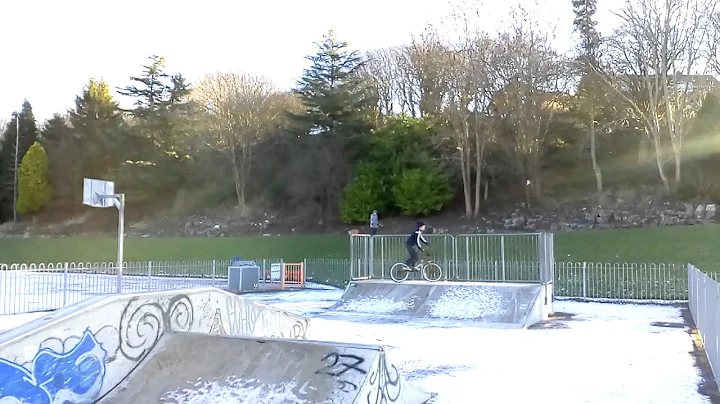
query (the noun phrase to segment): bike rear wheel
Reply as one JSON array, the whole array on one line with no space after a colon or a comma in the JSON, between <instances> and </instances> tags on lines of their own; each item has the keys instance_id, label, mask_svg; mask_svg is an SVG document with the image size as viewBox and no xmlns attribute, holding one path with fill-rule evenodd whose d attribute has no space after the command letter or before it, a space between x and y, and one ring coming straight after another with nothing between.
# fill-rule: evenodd
<instances>
[{"instance_id":1,"label":"bike rear wheel","mask_svg":"<svg viewBox=\"0 0 720 404\"><path fill-rule=\"evenodd\" d=\"M429 263L423 267L422 274L423 278L428 281L433 282L438 281L442 276L442 268L438 264L434 263Z\"/></svg>"},{"instance_id":2,"label":"bike rear wheel","mask_svg":"<svg viewBox=\"0 0 720 404\"><path fill-rule=\"evenodd\" d=\"M398 262L391 267L390 272L390 276L392 280L398 283L405 281L409 277L409 273L408 268L406 264L402 262Z\"/></svg>"}]
</instances>

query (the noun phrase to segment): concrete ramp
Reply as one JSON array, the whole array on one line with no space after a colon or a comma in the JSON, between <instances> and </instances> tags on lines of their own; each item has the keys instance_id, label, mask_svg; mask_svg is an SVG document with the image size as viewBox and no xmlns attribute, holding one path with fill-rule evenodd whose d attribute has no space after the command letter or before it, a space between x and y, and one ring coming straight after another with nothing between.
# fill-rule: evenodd
<instances>
[{"instance_id":1,"label":"concrete ramp","mask_svg":"<svg viewBox=\"0 0 720 404\"><path fill-rule=\"evenodd\" d=\"M270 403L326 403L330 404L377 403L419 404L427 402L432 396L409 385L389 361L381 347L319 342L215 336L176 333L165 335L145 361L99 403L125 404L146 403L230 403L247 404Z\"/></svg>"},{"instance_id":2,"label":"concrete ramp","mask_svg":"<svg viewBox=\"0 0 720 404\"><path fill-rule=\"evenodd\" d=\"M387 280L364 280L350 282L339 303L329 309L335 312L349 312L398 317L410 319L461 320L473 322L477 325L492 328L526 328L547 318L552 312L552 290L550 285L516 283L448 282L407 281L402 284Z\"/></svg>"},{"instance_id":3,"label":"concrete ramp","mask_svg":"<svg viewBox=\"0 0 720 404\"><path fill-rule=\"evenodd\" d=\"M182 332L269 338L306 339L309 323L307 319L212 287L162 292L106 296L89 299L55 312L17 328L0 334L0 403L26 403L37 404L64 403L92 403L112 390L141 364L145 363L161 342L166 341L165 335ZM222 361L227 352L209 360ZM182 367L193 367L193 362L185 362ZM239 362L245 360L240 356L233 358ZM137 403L148 403L152 401L141 400Z\"/></svg>"}]
</instances>

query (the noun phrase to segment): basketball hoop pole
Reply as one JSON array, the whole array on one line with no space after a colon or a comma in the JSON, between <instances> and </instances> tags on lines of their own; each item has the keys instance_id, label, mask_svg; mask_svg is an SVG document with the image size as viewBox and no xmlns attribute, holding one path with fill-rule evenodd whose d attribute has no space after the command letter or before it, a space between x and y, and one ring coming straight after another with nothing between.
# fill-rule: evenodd
<instances>
[{"instance_id":1,"label":"basketball hoop pole","mask_svg":"<svg viewBox=\"0 0 720 404\"><path fill-rule=\"evenodd\" d=\"M122 279L124 260L124 222L125 194L115 194L111 195L100 195L97 197L104 199L111 199L114 205L118 210L118 233L117 256L117 294L121 293L122 289Z\"/></svg>"}]
</instances>

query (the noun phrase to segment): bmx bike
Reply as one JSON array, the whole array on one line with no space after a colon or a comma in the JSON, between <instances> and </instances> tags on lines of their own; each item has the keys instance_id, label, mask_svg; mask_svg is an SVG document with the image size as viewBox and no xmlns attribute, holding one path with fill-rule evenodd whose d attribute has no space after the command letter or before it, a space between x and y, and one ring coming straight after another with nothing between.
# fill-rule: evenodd
<instances>
[{"instance_id":1,"label":"bmx bike","mask_svg":"<svg viewBox=\"0 0 720 404\"><path fill-rule=\"evenodd\" d=\"M390 270L390 276L393 281L400 283L406 280L409 276L411 272L420 272L423 279L432 282L438 281L442 276L442 268L436 263L429 259L427 261L422 260L412 268L403 262L399 262L393 265Z\"/></svg>"}]
</instances>

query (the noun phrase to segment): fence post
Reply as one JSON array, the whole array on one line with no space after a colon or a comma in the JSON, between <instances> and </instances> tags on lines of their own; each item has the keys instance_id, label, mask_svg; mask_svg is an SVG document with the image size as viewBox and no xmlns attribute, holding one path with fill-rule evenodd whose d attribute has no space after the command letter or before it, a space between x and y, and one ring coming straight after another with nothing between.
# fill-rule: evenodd
<instances>
[{"instance_id":1,"label":"fence post","mask_svg":"<svg viewBox=\"0 0 720 404\"><path fill-rule=\"evenodd\" d=\"M505 237L503 234L500 241L501 245L501 255L502 275L502 280L505 281L506 279L506 275L505 254Z\"/></svg>"},{"instance_id":2,"label":"fence post","mask_svg":"<svg viewBox=\"0 0 720 404\"><path fill-rule=\"evenodd\" d=\"M466 281L470 281L471 280L470 269L471 271L470 260L470 247L469 243L470 241L470 237L465 237L466 243Z\"/></svg>"},{"instance_id":3,"label":"fence post","mask_svg":"<svg viewBox=\"0 0 720 404\"><path fill-rule=\"evenodd\" d=\"M148 276L148 281L147 290L150 291L151 291L152 278L152 261L148 261L148 268L147 272Z\"/></svg>"},{"instance_id":4,"label":"fence post","mask_svg":"<svg viewBox=\"0 0 720 404\"><path fill-rule=\"evenodd\" d=\"M381 279L385 279L385 274L384 270L385 266L385 261L384 256L385 258L384 245L384 238L380 238L381 258L380 257L381 269Z\"/></svg>"},{"instance_id":5,"label":"fence post","mask_svg":"<svg viewBox=\"0 0 720 404\"><path fill-rule=\"evenodd\" d=\"M352 280L355 278L354 273L354 265L355 267L354 258L355 254L354 253L355 239L354 235L350 235L350 279Z\"/></svg>"},{"instance_id":6,"label":"fence post","mask_svg":"<svg viewBox=\"0 0 720 404\"><path fill-rule=\"evenodd\" d=\"M582 288L583 298L587 298L587 281L586 283L587 275L587 262L583 262L582 273Z\"/></svg>"},{"instance_id":7,"label":"fence post","mask_svg":"<svg viewBox=\"0 0 720 404\"><path fill-rule=\"evenodd\" d=\"M64 308L67 304L68 281L68 263L66 262L64 263L63 282L63 306Z\"/></svg>"},{"instance_id":8,"label":"fence post","mask_svg":"<svg viewBox=\"0 0 720 404\"><path fill-rule=\"evenodd\" d=\"M369 263L367 262L369 254L369 244L366 239L365 241L364 239L363 248L363 256L361 260L362 264L363 271L367 274L368 278L370 278Z\"/></svg>"},{"instance_id":9,"label":"fence post","mask_svg":"<svg viewBox=\"0 0 720 404\"><path fill-rule=\"evenodd\" d=\"M369 245L369 256L368 254L369 262L369 276L371 279L374 278L374 246L373 237L370 237L366 240Z\"/></svg>"},{"instance_id":10,"label":"fence post","mask_svg":"<svg viewBox=\"0 0 720 404\"><path fill-rule=\"evenodd\" d=\"M308 259L304 258L302 264L300 280L301 284L301 288L305 289L306 285L305 285L307 278L307 260Z\"/></svg>"},{"instance_id":11,"label":"fence post","mask_svg":"<svg viewBox=\"0 0 720 404\"><path fill-rule=\"evenodd\" d=\"M264 283L267 279L267 259L263 258L263 263L262 272L260 275L261 282Z\"/></svg>"},{"instance_id":12,"label":"fence post","mask_svg":"<svg viewBox=\"0 0 720 404\"><path fill-rule=\"evenodd\" d=\"M283 263L281 266L280 280L281 282L281 290L285 290L285 286L286 268L286 264Z\"/></svg>"},{"instance_id":13,"label":"fence post","mask_svg":"<svg viewBox=\"0 0 720 404\"><path fill-rule=\"evenodd\" d=\"M216 278L216 260L212 260L212 281L214 282Z\"/></svg>"}]
</instances>

